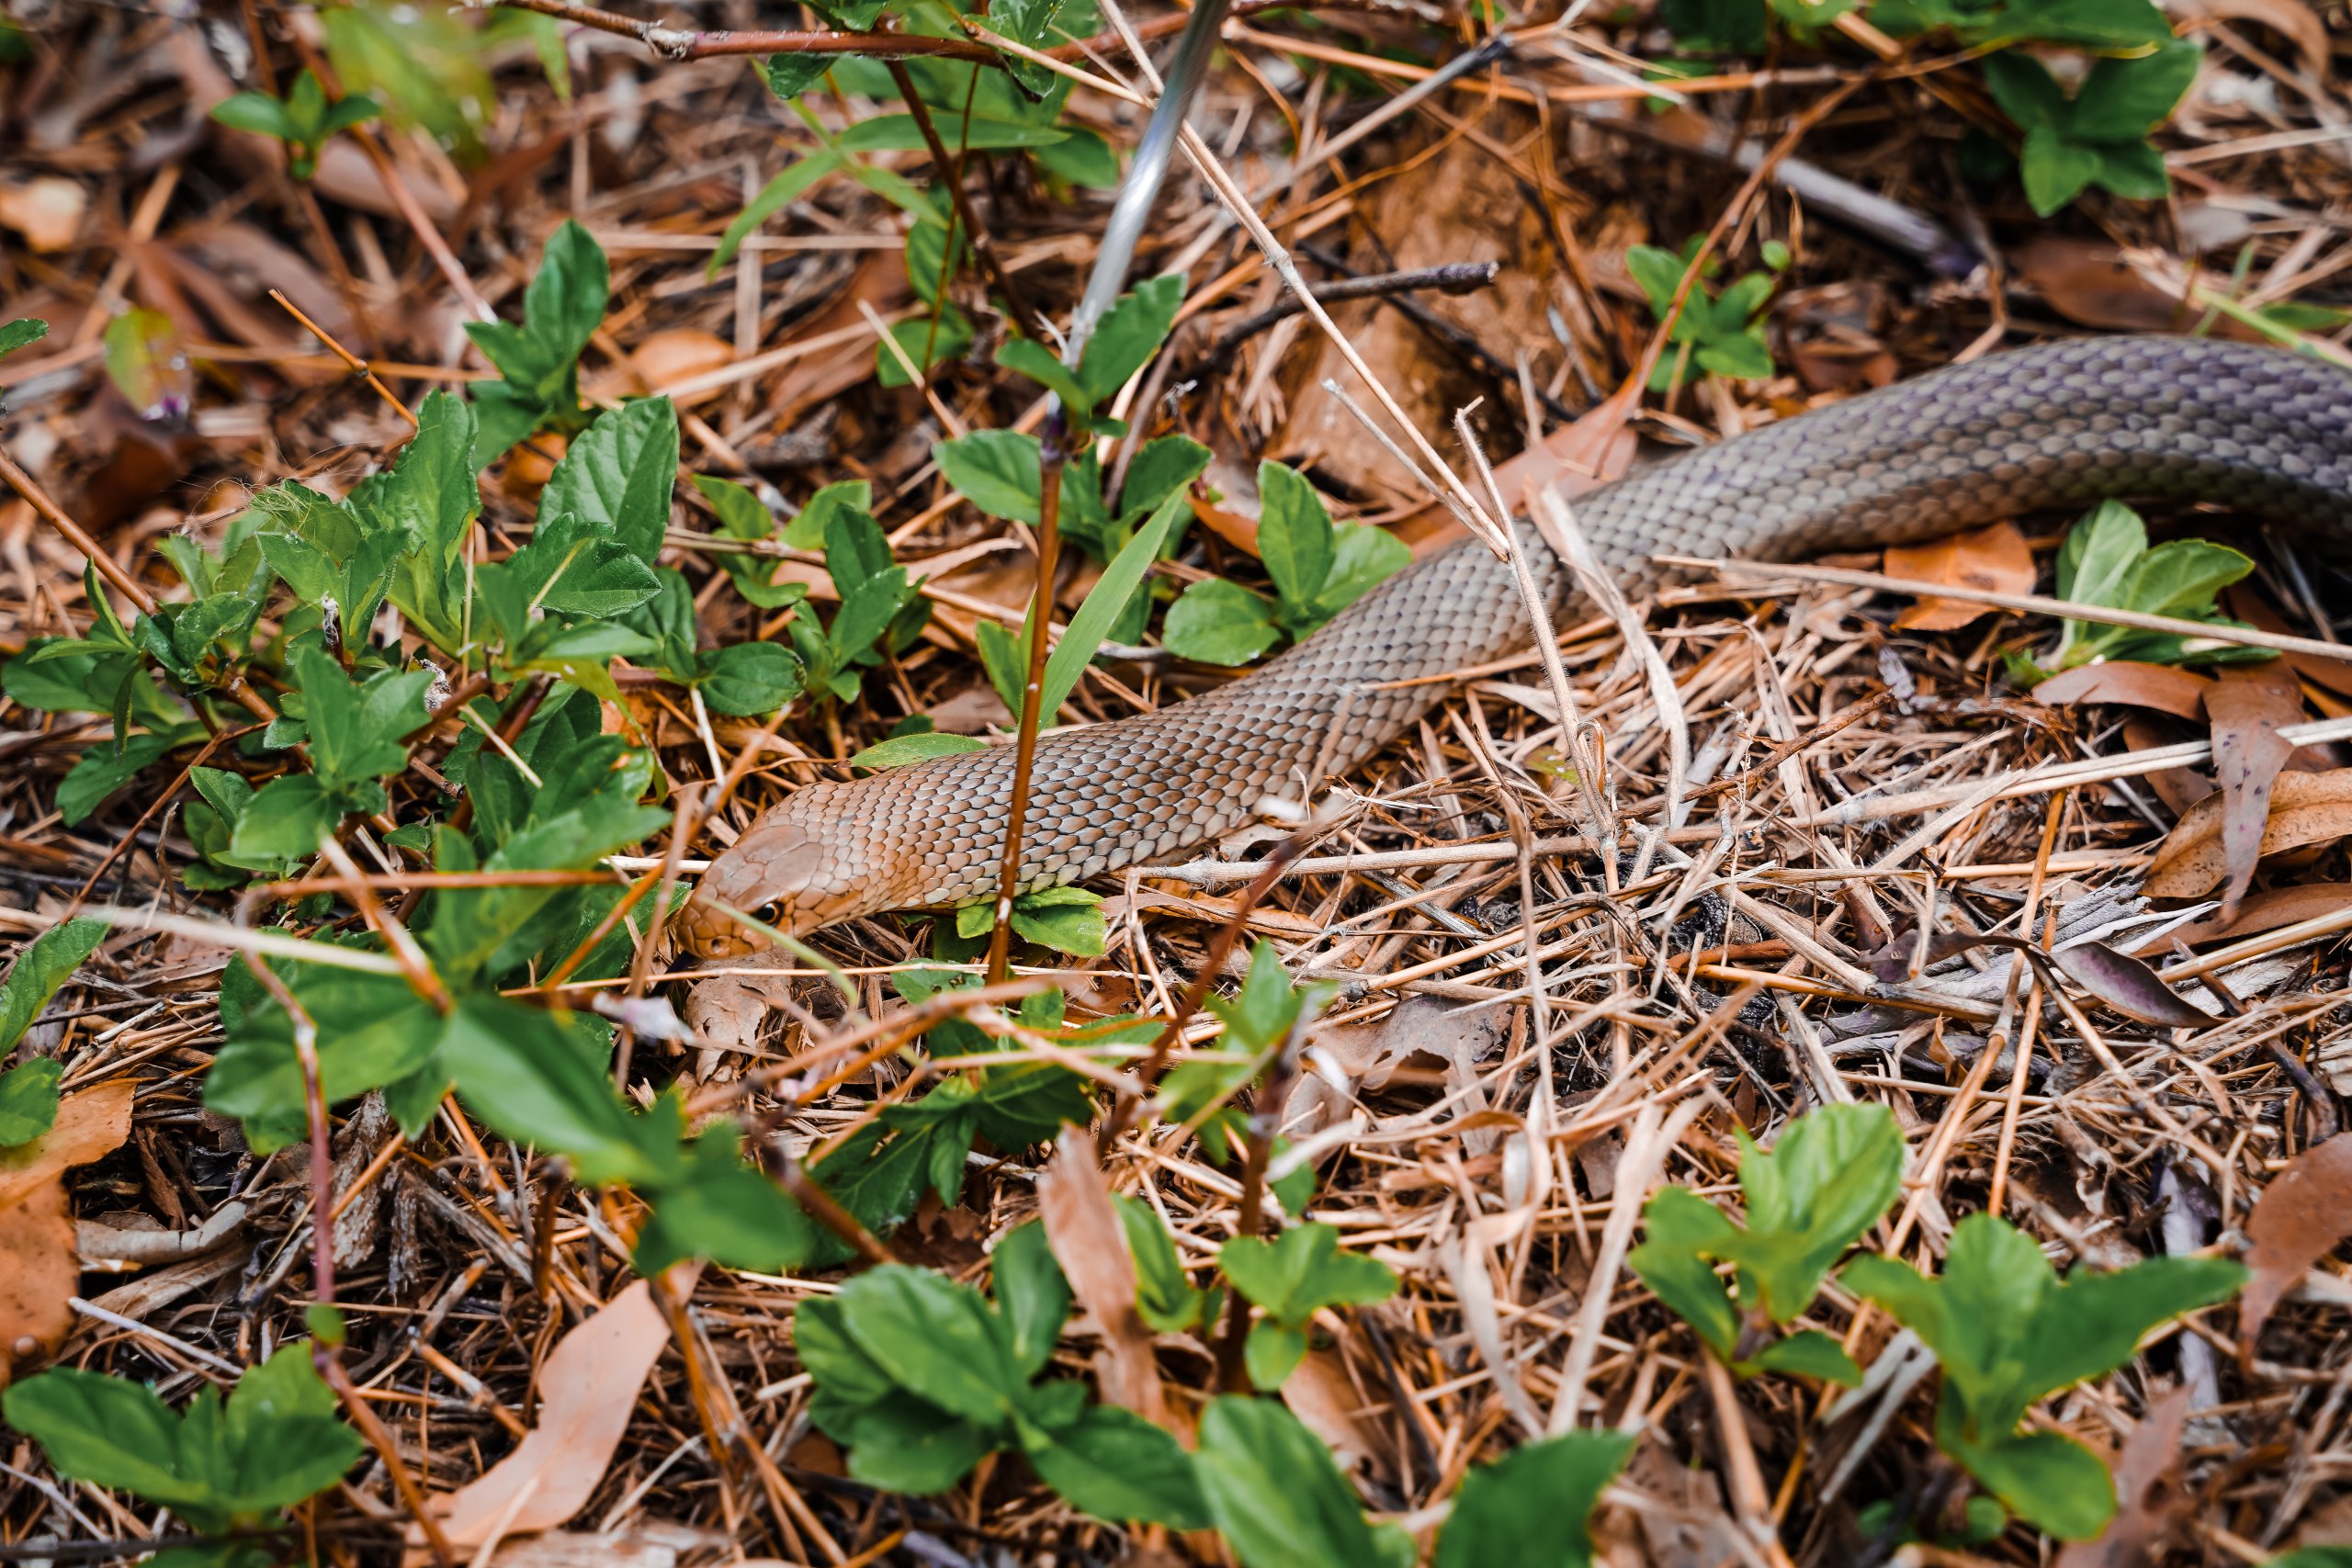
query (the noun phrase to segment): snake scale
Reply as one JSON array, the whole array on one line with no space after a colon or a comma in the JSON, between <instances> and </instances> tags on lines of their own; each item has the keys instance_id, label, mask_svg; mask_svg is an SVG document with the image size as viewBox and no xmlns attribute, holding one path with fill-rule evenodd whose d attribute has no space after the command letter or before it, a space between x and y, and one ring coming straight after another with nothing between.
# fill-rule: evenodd
<instances>
[{"instance_id":1,"label":"snake scale","mask_svg":"<svg viewBox=\"0 0 2352 1568\"><path fill-rule=\"evenodd\" d=\"M1655 554L1790 559L1811 552L1904 544L2034 510L2113 498L2209 502L2352 544L2352 375L2324 362L2264 347L2204 339L2124 336L2059 341L1942 369L1648 467L1577 500L1575 513L1600 562L1636 595L1664 581ZM1039 740L1020 873L1024 889L1061 884L1176 854L1245 822L1270 795L1294 797L1378 753L1446 691L1442 680L1399 685L1507 656L1531 636L1510 568L1474 540L1430 556L1388 580L1299 646L1220 689L1150 713L1046 736ZM976 900L995 892L1013 772L1013 748L1005 745L797 791L758 818L700 879L700 894L798 932L869 912ZM697 903L683 914L685 944L707 959L730 956L763 944L732 919ZM1531 528L1520 536L1556 614L1572 595L1568 572Z\"/></svg>"}]
</instances>

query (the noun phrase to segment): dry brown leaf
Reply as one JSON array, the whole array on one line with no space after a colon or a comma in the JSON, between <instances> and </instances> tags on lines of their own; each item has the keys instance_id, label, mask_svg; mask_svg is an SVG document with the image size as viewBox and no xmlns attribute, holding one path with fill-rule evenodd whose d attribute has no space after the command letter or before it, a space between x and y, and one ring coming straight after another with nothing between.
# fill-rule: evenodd
<instances>
[{"instance_id":1,"label":"dry brown leaf","mask_svg":"<svg viewBox=\"0 0 2352 1568\"><path fill-rule=\"evenodd\" d=\"M69 1168L95 1161L119 1147L129 1135L135 1084L121 1078L63 1097L50 1132L29 1144L0 1152L0 1388L10 1381L12 1364L53 1352L73 1327L74 1316L68 1302L75 1292L80 1267L63 1178Z\"/></svg>"},{"instance_id":2,"label":"dry brown leaf","mask_svg":"<svg viewBox=\"0 0 2352 1568\"><path fill-rule=\"evenodd\" d=\"M2203 717L2205 694L2214 683L2212 679L2177 667L2127 661L2087 664L2052 676L2033 687L2033 700L2054 706L2083 703L2104 703L2155 709L2189 720Z\"/></svg>"},{"instance_id":3,"label":"dry brown leaf","mask_svg":"<svg viewBox=\"0 0 2352 1568\"><path fill-rule=\"evenodd\" d=\"M60 177L41 177L24 184L0 186L0 225L22 234L28 248L37 253L55 253L71 247L79 233L87 205L86 193L78 182Z\"/></svg>"},{"instance_id":4,"label":"dry brown leaf","mask_svg":"<svg viewBox=\"0 0 2352 1568\"><path fill-rule=\"evenodd\" d=\"M2185 16L2252 22L2277 31L2293 43L2303 73L2315 83L2326 80L2329 53L2328 34L2318 9L2306 0L2175 0L2168 9Z\"/></svg>"},{"instance_id":5,"label":"dry brown leaf","mask_svg":"<svg viewBox=\"0 0 2352 1568\"><path fill-rule=\"evenodd\" d=\"M2292 669L2275 660L2263 665L2226 669L2206 694L2206 707L2211 720L2212 756L2222 796L2222 840L2227 869L2222 915L2233 915L2255 874L2277 778L2296 748L2277 732L2304 717L2301 690Z\"/></svg>"},{"instance_id":6,"label":"dry brown leaf","mask_svg":"<svg viewBox=\"0 0 2352 1568\"><path fill-rule=\"evenodd\" d=\"M2174 939L2188 943L2251 936L2334 913L2352 904L2352 883L2317 883L2260 891L2245 899L2233 918L2217 913L2166 933L2137 949L2139 956L2168 950Z\"/></svg>"},{"instance_id":7,"label":"dry brown leaf","mask_svg":"<svg viewBox=\"0 0 2352 1568\"><path fill-rule=\"evenodd\" d=\"M630 352L630 367L649 392L723 368L735 361L734 346L710 332L690 328L675 328L653 333L638 344ZM722 395L727 389L715 387L683 400L687 406Z\"/></svg>"},{"instance_id":8,"label":"dry brown leaf","mask_svg":"<svg viewBox=\"0 0 2352 1568\"><path fill-rule=\"evenodd\" d=\"M1394 1472L1385 1437L1388 1424L1360 1421L1354 1414L1367 1404L1363 1393L1349 1377L1343 1359L1330 1350L1312 1350L1285 1380L1280 1392L1283 1402L1299 1420L1331 1448L1341 1470L1351 1474L1368 1463L1377 1462Z\"/></svg>"},{"instance_id":9,"label":"dry brown leaf","mask_svg":"<svg viewBox=\"0 0 2352 1568\"><path fill-rule=\"evenodd\" d=\"M1884 553L1887 576L1911 581L2008 593L2031 593L2037 577L2030 549L2015 523L2005 521L1917 545L1891 547ZM1897 615L1894 625L1900 629L1949 630L1962 628L1995 611L1988 605L1924 597Z\"/></svg>"},{"instance_id":10,"label":"dry brown leaf","mask_svg":"<svg viewBox=\"0 0 2352 1568\"><path fill-rule=\"evenodd\" d=\"M2224 605L2229 615L2264 631L2292 636L2305 633L2309 628L2291 626L2268 600L2258 592L2241 582L2225 590ZM2337 660L2300 652L2284 653L2281 658L2304 678L2342 696L2352 697L2352 658Z\"/></svg>"},{"instance_id":11,"label":"dry brown leaf","mask_svg":"<svg viewBox=\"0 0 2352 1568\"><path fill-rule=\"evenodd\" d=\"M2180 331L2188 320L2183 300L2152 284L2113 244L2046 236L2026 245L2014 254L2015 276L2039 292L2056 312L2082 325L2125 331Z\"/></svg>"},{"instance_id":12,"label":"dry brown leaf","mask_svg":"<svg viewBox=\"0 0 2352 1568\"><path fill-rule=\"evenodd\" d=\"M1096 1372L1103 1398L1174 1431L1153 1349L1153 1337L1136 1309L1136 1275L1123 1224L1097 1158L1092 1133L1066 1126L1052 1161L1037 1180L1040 1206L1049 1241L1078 1301L1093 1318L1104 1339Z\"/></svg>"},{"instance_id":13,"label":"dry brown leaf","mask_svg":"<svg viewBox=\"0 0 2352 1568\"><path fill-rule=\"evenodd\" d=\"M548 1529L570 1520L587 1502L601 1481L628 1425L639 1391L670 1338L670 1330L643 1280L631 1284L584 1322L566 1333L544 1363L538 1383L543 1394L537 1423L513 1452L458 1492L433 1499L450 1543L472 1549L492 1539Z\"/></svg>"},{"instance_id":14,"label":"dry brown leaf","mask_svg":"<svg viewBox=\"0 0 2352 1568\"><path fill-rule=\"evenodd\" d=\"M2256 1203L2245 1225L2249 1244L2244 1258L2252 1275L2238 1303L2240 1359L2249 1359L2267 1320L2279 1301L2302 1280L2307 1270L2352 1233L2352 1134L2342 1134L2304 1150L2271 1180Z\"/></svg>"},{"instance_id":15,"label":"dry brown leaf","mask_svg":"<svg viewBox=\"0 0 2352 1568\"><path fill-rule=\"evenodd\" d=\"M2258 845L2258 855L2267 856L2302 845L2333 840L2352 832L2352 768L2315 773L2289 771L2274 784L2267 819ZM2222 842L2223 795L2219 790L2193 805L2160 846L2142 891L2153 898L2200 897L2221 885L2229 869Z\"/></svg>"},{"instance_id":16,"label":"dry brown leaf","mask_svg":"<svg viewBox=\"0 0 2352 1568\"><path fill-rule=\"evenodd\" d=\"M2154 1560L2174 1531L2183 1501L2177 1482L2190 1394L2184 1385L2171 1389L2158 1398L2124 1442L2112 1472L2119 1508L2098 1540L2071 1542L2060 1552L2055 1568L2140 1568Z\"/></svg>"}]
</instances>

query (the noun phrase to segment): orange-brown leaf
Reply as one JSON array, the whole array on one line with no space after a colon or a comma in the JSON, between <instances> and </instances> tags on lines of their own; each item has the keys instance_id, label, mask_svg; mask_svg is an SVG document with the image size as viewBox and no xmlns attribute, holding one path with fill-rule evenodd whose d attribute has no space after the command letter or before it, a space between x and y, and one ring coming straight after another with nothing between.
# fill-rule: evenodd
<instances>
[{"instance_id":1,"label":"orange-brown leaf","mask_svg":"<svg viewBox=\"0 0 2352 1568\"><path fill-rule=\"evenodd\" d=\"M2340 1134L2299 1154L2273 1179L2256 1203L2245 1225L2249 1243L2245 1260L2253 1275L2240 1298L2240 1351L2248 1358L2269 1315L2282 1297L2302 1279L2306 1270L2352 1233L2352 1134Z\"/></svg>"},{"instance_id":2,"label":"orange-brown leaf","mask_svg":"<svg viewBox=\"0 0 2352 1568\"><path fill-rule=\"evenodd\" d=\"M1053 1161L1038 1180L1039 1201L1047 1237L1079 1303L1092 1315L1104 1338L1097 1371L1103 1399L1173 1430L1154 1353L1153 1337L1137 1312L1136 1273L1124 1226L1097 1159L1093 1134L1070 1126L1062 1132Z\"/></svg>"},{"instance_id":3,"label":"orange-brown leaf","mask_svg":"<svg viewBox=\"0 0 2352 1568\"><path fill-rule=\"evenodd\" d=\"M2352 882L2306 884L2266 890L2245 898L2233 917L2218 912L2165 934L2138 950L2142 955L2168 949L2174 939L2188 943L2247 937L2332 914L2352 904Z\"/></svg>"},{"instance_id":4,"label":"orange-brown leaf","mask_svg":"<svg viewBox=\"0 0 2352 1568\"><path fill-rule=\"evenodd\" d=\"M75 1229L62 1179L67 1169L96 1160L121 1145L129 1135L134 1083L121 1078L63 1097L50 1132L28 1145L0 1152L0 1388L10 1380L11 1365L54 1350L73 1326L73 1314L67 1303L75 1292L79 1271Z\"/></svg>"},{"instance_id":5,"label":"orange-brown leaf","mask_svg":"<svg viewBox=\"0 0 2352 1568\"><path fill-rule=\"evenodd\" d=\"M2223 799L2222 837L2226 871L2223 914L2233 914L2254 876L2276 780L2296 748L2278 735L2279 728L2299 723L2304 715L2301 690L2292 669L2275 660L2264 665L2227 669L2206 695L2214 764Z\"/></svg>"},{"instance_id":6,"label":"orange-brown leaf","mask_svg":"<svg viewBox=\"0 0 2352 1568\"><path fill-rule=\"evenodd\" d=\"M2014 523L2005 521L1918 545L1891 547L1885 552L1885 571L1891 577L1915 581L2010 593L2030 593L2035 586L2035 569L2030 547ZM1926 596L1898 615L1894 625L1902 629L1951 630L1962 627L1993 612L1992 606Z\"/></svg>"},{"instance_id":7,"label":"orange-brown leaf","mask_svg":"<svg viewBox=\"0 0 2352 1568\"><path fill-rule=\"evenodd\" d=\"M566 1333L546 1360L539 1381L542 1396L537 1423L512 1452L470 1484L433 1501L451 1544L476 1548L489 1540L561 1525L583 1507L601 1482L630 1419L639 1392L672 1336L646 1280L630 1284L584 1322Z\"/></svg>"},{"instance_id":8,"label":"orange-brown leaf","mask_svg":"<svg viewBox=\"0 0 2352 1568\"><path fill-rule=\"evenodd\" d=\"M2177 667L2128 661L2086 664L2054 675L2033 687L2033 700L2051 705L2102 703L2149 708L2193 720L2203 716L2205 694L2213 684L2212 679Z\"/></svg>"},{"instance_id":9,"label":"orange-brown leaf","mask_svg":"<svg viewBox=\"0 0 2352 1568\"><path fill-rule=\"evenodd\" d=\"M2257 852L2264 857L2302 845L2328 841L2352 833L2352 768L2321 773L2286 772L2277 778ZM2143 889L2152 898L2199 897L2221 885L2229 869L2222 841L2224 795L2218 790L2193 805L2160 846Z\"/></svg>"}]
</instances>

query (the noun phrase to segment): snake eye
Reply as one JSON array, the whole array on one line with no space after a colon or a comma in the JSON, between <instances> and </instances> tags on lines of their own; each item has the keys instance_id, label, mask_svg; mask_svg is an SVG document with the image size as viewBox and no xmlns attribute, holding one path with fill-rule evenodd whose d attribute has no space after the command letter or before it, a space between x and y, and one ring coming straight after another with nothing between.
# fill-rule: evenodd
<instances>
[{"instance_id":1,"label":"snake eye","mask_svg":"<svg viewBox=\"0 0 2352 1568\"><path fill-rule=\"evenodd\" d=\"M779 923L784 912L782 902L778 900L771 900L761 905L752 911L754 918L765 924L774 925Z\"/></svg>"}]
</instances>

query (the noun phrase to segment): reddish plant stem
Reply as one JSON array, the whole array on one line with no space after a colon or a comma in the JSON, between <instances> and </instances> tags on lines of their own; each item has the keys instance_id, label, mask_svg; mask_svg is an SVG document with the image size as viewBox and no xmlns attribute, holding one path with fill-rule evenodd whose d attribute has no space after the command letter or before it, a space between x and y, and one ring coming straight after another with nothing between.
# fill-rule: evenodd
<instances>
[{"instance_id":1,"label":"reddish plant stem","mask_svg":"<svg viewBox=\"0 0 2352 1568\"><path fill-rule=\"evenodd\" d=\"M964 185L962 152L948 149L937 130L928 105L921 97L902 60L891 59L887 65L950 193L956 213L975 255L990 283L1010 306L1023 333L1039 341L1049 341L1045 321L1030 305L1006 269L987 229L982 226ZM939 286L944 299L946 267L943 266ZM940 299L930 301L935 312ZM953 256L952 234L947 255Z\"/></svg>"},{"instance_id":2,"label":"reddish plant stem","mask_svg":"<svg viewBox=\"0 0 2352 1568\"><path fill-rule=\"evenodd\" d=\"M1040 513L1037 530L1038 570L1022 708L1017 731L1014 770L995 912L985 971L988 984L1001 984L1009 977L1012 907L1020 886L1020 865L1039 728L1043 723L1042 697L1048 647L1047 637L1059 552L1058 513L1064 455L1060 446L1065 433L1058 418L1048 421L1042 450Z\"/></svg>"}]
</instances>

